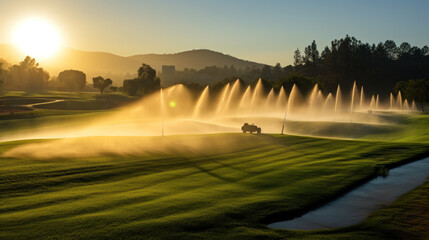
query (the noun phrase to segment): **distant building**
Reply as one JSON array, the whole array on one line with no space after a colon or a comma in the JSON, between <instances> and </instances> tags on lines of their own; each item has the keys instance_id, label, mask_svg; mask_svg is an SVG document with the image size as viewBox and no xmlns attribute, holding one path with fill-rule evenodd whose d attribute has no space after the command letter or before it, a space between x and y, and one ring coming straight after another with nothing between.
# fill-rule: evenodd
<instances>
[{"instance_id":1,"label":"distant building","mask_svg":"<svg viewBox=\"0 0 429 240\"><path fill-rule=\"evenodd\" d=\"M173 85L175 82L175 66L173 65L162 65L162 69L161 82L162 87L167 87Z\"/></svg>"}]
</instances>

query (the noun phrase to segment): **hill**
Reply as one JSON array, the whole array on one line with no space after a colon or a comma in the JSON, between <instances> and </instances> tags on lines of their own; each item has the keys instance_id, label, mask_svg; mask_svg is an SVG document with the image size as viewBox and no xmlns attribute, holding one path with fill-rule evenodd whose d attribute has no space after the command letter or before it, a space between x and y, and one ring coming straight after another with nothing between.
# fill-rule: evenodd
<instances>
[{"instance_id":1,"label":"hill","mask_svg":"<svg viewBox=\"0 0 429 240\"><path fill-rule=\"evenodd\" d=\"M138 62L147 62L156 68L160 69L162 65L175 65L177 70L183 70L184 68L188 68L201 69L207 66L215 66L222 67L226 65L234 65L237 69L252 68L262 68L264 64L261 64L241 59L218 52L206 49L202 49L198 50L194 50L188 51L172 54L155 54L137 55L128 57Z\"/></svg>"},{"instance_id":2,"label":"hill","mask_svg":"<svg viewBox=\"0 0 429 240\"><path fill-rule=\"evenodd\" d=\"M56 75L61 71L67 69L75 69L83 71L87 74L87 79L91 79L94 76L102 75L114 79L112 80L122 82L123 79L134 77L138 68L142 62L150 65L160 72L162 65L175 65L177 70L182 70L185 68L201 69L207 66L216 66L220 67L234 65L237 69L252 68L262 68L263 64L253 62L241 59L218 52L206 49L194 50L171 54L144 54L125 57L105 52L94 52L82 51L68 48L64 50L56 56L54 60L48 61L38 60L41 66L47 70L52 76ZM5 59L7 62L15 64L22 60L25 56L12 45L4 44L0 44L0 58Z\"/></svg>"}]
</instances>

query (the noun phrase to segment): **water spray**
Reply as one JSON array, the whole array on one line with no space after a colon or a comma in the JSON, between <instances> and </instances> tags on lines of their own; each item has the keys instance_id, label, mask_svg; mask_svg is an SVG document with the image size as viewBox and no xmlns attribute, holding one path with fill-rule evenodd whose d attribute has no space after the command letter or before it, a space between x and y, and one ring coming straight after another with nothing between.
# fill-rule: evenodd
<instances>
[{"instance_id":1,"label":"water spray","mask_svg":"<svg viewBox=\"0 0 429 240\"><path fill-rule=\"evenodd\" d=\"M161 122L162 120L161 127L161 136L164 136L164 119L165 115L164 110L165 112L164 107L164 103L163 90L161 86L160 92L161 110Z\"/></svg>"},{"instance_id":2,"label":"water spray","mask_svg":"<svg viewBox=\"0 0 429 240\"><path fill-rule=\"evenodd\" d=\"M286 121L287 110L287 106L286 109L286 111L285 112L282 126L281 135L285 134L284 133L284 129Z\"/></svg>"}]
</instances>

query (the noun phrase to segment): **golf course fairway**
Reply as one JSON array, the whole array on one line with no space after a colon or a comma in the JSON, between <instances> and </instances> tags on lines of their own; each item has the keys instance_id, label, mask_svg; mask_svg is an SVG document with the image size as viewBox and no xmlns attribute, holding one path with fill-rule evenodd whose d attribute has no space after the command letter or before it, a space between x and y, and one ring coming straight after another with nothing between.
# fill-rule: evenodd
<instances>
[{"instance_id":1,"label":"golf course fairway","mask_svg":"<svg viewBox=\"0 0 429 240\"><path fill-rule=\"evenodd\" d=\"M226 133L222 134L168 136L164 137L114 137L113 144L109 137L98 137L62 139L12 141L0 143L0 239L239 239L342 239L350 237L364 237L368 239L381 239L410 231L419 236L424 236L424 230L385 219L394 215L400 217L406 207L422 211L429 208L429 203L415 199L429 196L427 183L399 199L393 209L389 207L378 210L362 223L344 228L319 231L297 231L270 229L266 224L295 216L330 200L375 176L374 167L379 164L396 165L427 156L429 149L425 137L419 137L420 143L409 141L393 141L367 140L352 140L280 135L253 135ZM162 146L177 146L170 151L161 148L151 151L152 146L146 146L149 138ZM89 154L81 153L80 144L92 150ZM204 143L204 147L194 146L194 142ZM421 115L419 121L427 121L428 117ZM427 210L419 216L429 216ZM41 150L44 154L37 155Z\"/></svg>"}]
</instances>

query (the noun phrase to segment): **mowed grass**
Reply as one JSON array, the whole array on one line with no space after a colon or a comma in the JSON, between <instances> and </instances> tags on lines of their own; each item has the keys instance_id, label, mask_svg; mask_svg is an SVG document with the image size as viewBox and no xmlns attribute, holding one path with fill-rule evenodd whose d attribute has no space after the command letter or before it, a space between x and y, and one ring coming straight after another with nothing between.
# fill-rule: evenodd
<instances>
[{"instance_id":1,"label":"mowed grass","mask_svg":"<svg viewBox=\"0 0 429 240\"><path fill-rule=\"evenodd\" d=\"M399 119L398 130L380 134L367 133L365 137L366 139L386 141L393 142L406 142L425 143L429 143L429 114L425 113L426 114L406 114L395 116Z\"/></svg>"},{"instance_id":2,"label":"mowed grass","mask_svg":"<svg viewBox=\"0 0 429 240\"><path fill-rule=\"evenodd\" d=\"M10 91L8 92L0 92L0 106L27 105L48 102L52 103L34 106L32 111L19 112L0 114L0 139L8 134L12 134L30 132L40 129L56 129L73 126L85 125L88 121L97 117L105 116L116 111L116 107L124 106L134 101L138 100L138 97L134 97L119 93L109 93L102 96L96 92L57 92L29 93L17 91ZM53 102L55 100L62 100L58 102Z\"/></svg>"},{"instance_id":3,"label":"mowed grass","mask_svg":"<svg viewBox=\"0 0 429 240\"><path fill-rule=\"evenodd\" d=\"M340 238L362 236L385 237L390 235L373 235L379 225L375 224L363 230L355 228L317 232L277 230L267 228L266 223L288 218L325 202L368 178L374 176L374 166L378 164L396 164L428 153L428 144L326 139L319 138L273 135L215 134L192 137L195 142L199 138L215 142L232 139L237 144L216 154L194 151L171 154L167 152L148 155L142 155L130 153L125 155L103 154L98 157L64 158L58 159L0 158L0 239L229 239ZM52 141L48 139L0 143L0 152L4 152L14 147L29 143ZM138 141L138 138L123 137L123 142Z\"/></svg>"},{"instance_id":4,"label":"mowed grass","mask_svg":"<svg viewBox=\"0 0 429 240\"><path fill-rule=\"evenodd\" d=\"M138 99L140 97L134 96L130 96L123 93L108 93L101 95L97 92L62 92L58 91L38 92L33 92L9 91L7 92L0 92L0 105L10 106L23 105L30 105L35 104L33 108L40 109L65 110L101 110L125 105ZM52 102L56 100L59 102Z\"/></svg>"},{"instance_id":5,"label":"mowed grass","mask_svg":"<svg viewBox=\"0 0 429 240\"><path fill-rule=\"evenodd\" d=\"M1 154L13 148L30 144L56 140L31 140L0 143L0 235L0 239L282 239L286 238L295 239L427 239L429 226L429 182L403 196L396 202L375 212L366 220L360 224L344 228L319 231L295 231L268 229L266 223L289 218L318 206L374 176L374 166L378 164L398 164L427 155L429 150L429 114L386 114L387 119L397 123L391 127L373 130L378 126L361 126L357 124L330 126L319 131L328 137L332 131L348 130L344 137L350 136L358 140L346 140L310 137L270 135L254 136L239 134L221 134L192 136L192 141L198 142L198 138L215 143L231 139L236 143L225 149L217 149L213 143L213 151L190 151L141 154L136 151L121 155L105 152L96 157L72 157L45 159L5 157ZM65 99L78 107L57 103L45 109L0 116L0 136L44 129L60 129L83 124L98 117L110 114L115 110L83 110L78 106L99 102L101 98L95 93L71 93L53 92L40 94L36 93L8 92L1 97L24 104L43 99ZM129 102L135 100L119 94L114 94L113 99L120 102ZM139 141L139 137L119 137L123 143ZM184 136L170 136L165 139L180 141ZM63 151L53 145L52 151ZM105 141L105 137L100 139L100 145Z\"/></svg>"}]
</instances>

